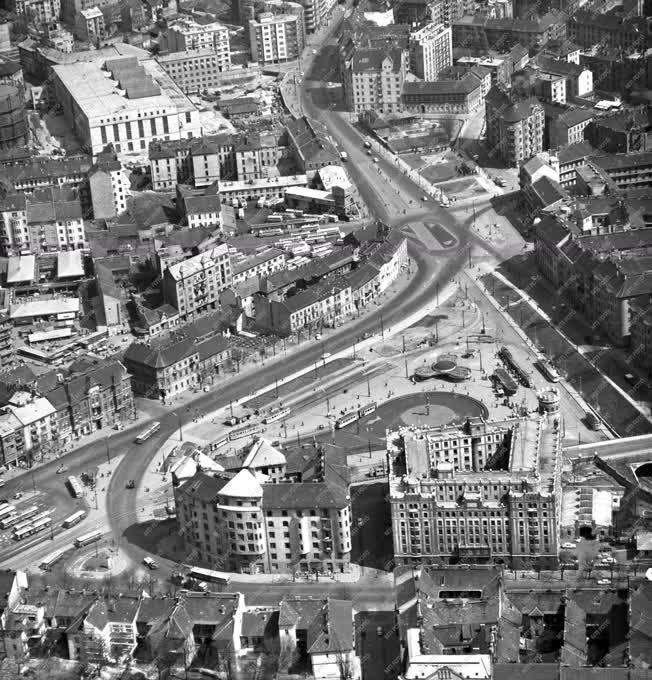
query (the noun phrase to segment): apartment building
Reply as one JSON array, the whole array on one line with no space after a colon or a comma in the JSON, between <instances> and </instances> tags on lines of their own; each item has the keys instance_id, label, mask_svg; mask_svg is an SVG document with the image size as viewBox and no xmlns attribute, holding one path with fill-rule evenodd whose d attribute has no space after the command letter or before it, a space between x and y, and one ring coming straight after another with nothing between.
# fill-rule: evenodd
<instances>
[{"instance_id":1,"label":"apartment building","mask_svg":"<svg viewBox=\"0 0 652 680\"><path fill-rule=\"evenodd\" d=\"M593 11L589 9L579 9L568 20L568 38L583 48L590 48L599 43L607 48L619 48L627 50L644 52L647 46L646 42L647 28L644 17L634 16L623 16L615 11L605 13Z\"/></svg>"},{"instance_id":2,"label":"apartment building","mask_svg":"<svg viewBox=\"0 0 652 680\"><path fill-rule=\"evenodd\" d=\"M582 98L586 97L592 93L594 89L593 82L593 74L591 70L585 66L564 60L553 59L547 56L539 55L536 60L534 67L540 77L546 76L553 81L559 78L563 78L566 82L565 95L569 98ZM558 102L565 103L565 100Z\"/></svg>"},{"instance_id":3,"label":"apartment building","mask_svg":"<svg viewBox=\"0 0 652 680\"><path fill-rule=\"evenodd\" d=\"M75 27L75 34L78 39L94 44L104 37L105 31L105 23L104 16L101 10L95 6L80 12L77 17Z\"/></svg>"},{"instance_id":4,"label":"apartment building","mask_svg":"<svg viewBox=\"0 0 652 680\"><path fill-rule=\"evenodd\" d=\"M57 433L56 410L48 399L23 391L17 391L0 411L0 455L2 464L6 467L15 467L20 463L26 462L30 465L56 446L54 442Z\"/></svg>"},{"instance_id":5,"label":"apartment building","mask_svg":"<svg viewBox=\"0 0 652 680\"><path fill-rule=\"evenodd\" d=\"M616 154L592 157L591 161L607 173L620 189L626 189L630 187L652 187L652 150L638 153Z\"/></svg>"},{"instance_id":6,"label":"apartment building","mask_svg":"<svg viewBox=\"0 0 652 680\"><path fill-rule=\"evenodd\" d=\"M135 416L135 404L131 387L131 379L124 365L118 361L110 361L82 370L70 372L58 370L43 374L36 379L35 390L49 400L56 410L54 421L59 445L65 445L95 431L130 422Z\"/></svg>"},{"instance_id":7,"label":"apartment building","mask_svg":"<svg viewBox=\"0 0 652 680\"><path fill-rule=\"evenodd\" d=\"M299 59L304 48L304 20L302 14L274 14L270 12L265 12L258 15L258 18L249 20L249 33L250 49L252 60L264 65L286 63Z\"/></svg>"},{"instance_id":8,"label":"apartment building","mask_svg":"<svg viewBox=\"0 0 652 680\"><path fill-rule=\"evenodd\" d=\"M262 295L255 296L254 301L256 324L259 328L268 330L282 336L288 336L308 327L317 325L334 326L354 311L353 298L350 283L343 279L332 279L318 283L304 291L280 301L270 299Z\"/></svg>"},{"instance_id":9,"label":"apartment building","mask_svg":"<svg viewBox=\"0 0 652 680\"><path fill-rule=\"evenodd\" d=\"M239 135L221 134L195 139L166 142L157 141L150 144L149 153L153 189L157 191L174 189L177 184L190 184L196 187L207 186L220 179L228 179L237 177L235 149L241 138Z\"/></svg>"},{"instance_id":10,"label":"apartment building","mask_svg":"<svg viewBox=\"0 0 652 680\"><path fill-rule=\"evenodd\" d=\"M48 188L31 193L27 196L21 193L7 195L0 205L0 247L5 255L34 254L64 250L82 249L87 247L82 210L79 199L75 193L65 188Z\"/></svg>"},{"instance_id":11,"label":"apartment building","mask_svg":"<svg viewBox=\"0 0 652 680\"><path fill-rule=\"evenodd\" d=\"M234 150L237 176L239 181L246 181L252 179L260 179L278 174L277 167L282 159L289 158L291 154L291 150L288 146L285 133L275 134L258 134L254 133L245 136L235 143Z\"/></svg>"},{"instance_id":12,"label":"apartment building","mask_svg":"<svg viewBox=\"0 0 652 680\"><path fill-rule=\"evenodd\" d=\"M172 333L147 342L131 343L124 356L124 364L131 375L133 390L139 394L152 398L165 400L184 391L212 384L231 357L231 345L228 339L221 334L227 327L219 314L204 316L195 322L186 325Z\"/></svg>"},{"instance_id":13,"label":"apartment building","mask_svg":"<svg viewBox=\"0 0 652 680\"><path fill-rule=\"evenodd\" d=\"M515 101L501 88L493 87L489 92L485 100L486 108L486 118L487 144L497 150L503 160L511 166L516 166L543 150L544 126L545 116L543 107L536 97L531 97Z\"/></svg>"},{"instance_id":14,"label":"apartment building","mask_svg":"<svg viewBox=\"0 0 652 680\"><path fill-rule=\"evenodd\" d=\"M340 571L349 565L351 550L351 508L346 489L333 478L326 481L320 476L310 480L294 482L286 480L287 456L267 443L256 442L243 462L223 471L205 471L196 467L193 475L182 479L173 474L174 494L178 520L183 530L187 549L193 551L199 562L214 565L221 569L243 573L269 573L301 570ZM317 449L302 449L300 455L317 457L321 455Z\"/></svg>"},{"instance_id":15,"label":"apartment building","mask_svg":"<svg viewBox=\"0 0 652 680\"><path fill-rule=\"evenodd\" d=\"M231 265L227 245L223 244L167 268L163 271L162 290L165 301L177 309L181 320L190 320L194 317L217 307L220 293L232 283Z\"/></svg>"},{"instance_id":16,"label":"apartment building","mask_svg":"<svg viewBox=\"0 0 652 680\"><path fill-rule=\"evenodd\" d=\"M419 30L410 34L409 45L410 70L421 79L427 81L434 81L438 79L442 70L452 65L452 31L450 27L443 24L436 24L432 23Z\"/></svg>"},{"instance_id":17,"label":"apartment building","mask_svg":"<svg viewBox=\"0 0 652 680\"><path fill-rule=\"evenodd\" d=\"M528 417L488 423L482 419L470 419L462 426L448 426L437 428L402 428L387 435L390 466L389 489L395 561L399 565L415 565L431 561L490 563L497 559L516 566L534 560L540 564L554 567L557 563L559 523L561 508L561 429L558 414L541 414ZM394 475L393 462L405 464L405 471Z\"/></svg>"},{"instance_id":18,"label":"apartment building","mask_svg":"<svg viewBox=\"0 0 652 680\"><path fill-rule=\"evenodd\" d=\"M182 91L186 94L197 94L206 91L212 92L223 84L223 73L230 68L230 53L226 56L222 53L217 52L211 47L202 48L171 52L157 57L158 62Z\"/></svg>"},{"instance_id":19,"label":"apartment building","mask_svg":"<svg viewBox=\"0 0 652 680\"><path fill-rule=\"evenodd\" d=\"M190 17L185 17L174 20L168 28L167 37L167 45L169 53L208 49L212 50L218 58L222 70L228 69L231 63L229 29L218 22L212 22L202 23Z\"/></svg>"},{"instance_id":20,"label":"apartment building","mask_svg":"<svg viewBox=\"0 0 652 680\"><path fill-rule=\"evenodd\" d=\"M584 141L584 130L594 117L593 111L588 109L563 107L544 103L545 122L544 147L551 149L555 149Z\"/></svg>"},{"instance_id":21,"label":"apartment building","mask_svg":"<svg viewBox=\"0 0 652 680\"><path fill-rule=\"evenodd\" d=\"M128 173L123 170L123 166L112 149L98 155L97 161L90 170L88 177L94 219L111 219L125 212L127 208L127 201L131 193L131 185Z\"/></svg>"},{"instance_id":22,"label":"apartment building","mask_svg":"<svg viewBox=\"0 0 652 680\"><path fill-rule=\"evenodd\" d=\"M336 0L299 0L304 9L304 20L307 33L314 33L327 22L329 15L336 3Z\"/></svg>"},{"instance_id":23,"label":"apartment building","mask_svg":"<svg viewBox=\"0 0 652 680\"><path fill-rule=\"evenodd\" d=\"M397 48L356 48L351 57L342 64L343 87L347 108L357 114L370 109L385 113L399 112L401 105L401 96L409 59L408 52Z\"/></svg>"},{"instance_id":24,"label":"apartment building","mask_svg":"<svg viewBox=\"0 0 652 680\"><path fill-rule=\"evenodd\" d=\"M232 262L233 284L236 285L248 279L260 277L266 277L285 269L286 260L286 256L285 252L271 247L263 252L239 259L232 258Z\"/></svg>"}]
</instances>

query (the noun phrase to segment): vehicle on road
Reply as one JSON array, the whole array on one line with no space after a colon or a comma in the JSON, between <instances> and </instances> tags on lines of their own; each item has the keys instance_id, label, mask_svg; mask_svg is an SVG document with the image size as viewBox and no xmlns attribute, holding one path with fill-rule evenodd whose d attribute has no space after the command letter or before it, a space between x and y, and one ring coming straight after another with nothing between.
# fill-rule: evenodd
<instances>
[{"instance_id":1,"label":"vehicle on road","mask_svg":"<svg viewBox=\"0 0 652 680\"><path fill-rule=\"evenodd\" d=\"M0 488L2 488L5 484L6 483L5 480L1 480L0 478Z\"/></svg>"},{"instance_id":2,"label":"vehicle on road","mask_svg":"<svg viewBox=\"0 0 652 680\"><path fill-rule=\"evenodd\" d=\"M378 157L373 157L372 161L374 162L372 163L378 163L379 161Z\"/></svg>"},{"instance_id":3,"label":"vehicle on road","mask_svg":"<svg viewBox=\"0 0 652 680\"><path fill-rule=\"evenodd\" d=\"M206 393L210 391L210 387L209 386L205 386L202 391Z\"/></svg>"},{"instance_id":4,"label":"vehicle on road","mask_svg":"<svg viewBox=\"0 0 652 680\"><path fill-rule=\"evenodd\" d=\"M73 498L81 498L84 496L84 492L83 487L80 481L76 476L73 475L67 478L67 484L70 492Z\"/></svg>"},{"instance_id":5,"label":"vehicle on road","mask_svg":"<svg viewBox=\"0 0 652 680\"><path fill-rule=\"evenodd\" d=\"M18 530L13 533L13 540L20 541L27 537L45 530L51 525L52 520L48 516Z\"/></svg>"},{"instance_id":6,"label":"vehicle on road","mask_svg":"<svg viewBox=\"0 0 652 680\"><path fill-rule=\"evenodd\" d=\"M340 156L341 160L345 162L348 161L348 156L347 152L343 151L341 153L340 151Z\"/></svg>"},{"instance_id":7,"label":"vehicle on road","mask_svg":"<svg viewBox=\"0 0 652 680\"><path fill-rule=\"evenodd\" d=\"M366 151L367 155L370 156L372 155L372 151L369 147Z\"/></svg>"},{"instance_id":8,"label":"vehicle on road","mask_svg":"<svg viewBox=\"0 0 652 680\"><path fill-rule=\"evenodd\" d=\"M77 537L74 541L74 544L76 548L82 547L93 543L101 539L102 533L99 529Z\"/></svg>"},{"instance_id":9,"label":"vehicle on road","mask_svg":"<svg viewBox=\"0 0 652 680\"><path fill-rule=\"evenodd\" d=\"M221 572L193 566L194 567L187 567L186 578L193 579L205 584L207 589L207 584L210 583L225 587L230 583L231 577L230 573L226 572Z\"/></svg>"},{"instance_id":10,"label":"vehicle on road","mask_svg":"<svg viewBox=\"0 0 652 680\"><path fill-rule=\"evenodd\" d=\"M86 516L86 511L80 510L65 518L62 524L64 528L69 528L76 525L83 520Z\"/></svg>"},{"instance_id":11,"label":"vehicle on road","mask_svg":"<svg viewBox=\"0 0 652 680\"><path fill-rule=\"evenodd\" d=\"M561 547L565 549L574 549L577 547L575 543L570 542L566 542L562 544Z\"/></svg>"},{"instance_id":12,"label":"vehicle on road","mask_svg":"<svg viewBox=\"0 0 652 680\"><path fill-rule=\"evenodd\" d=\"M158 569L158 564L150 557L146 557L143 559L143 563L149 570L154 570Z\"/></svg>"},{"instance_id":13,"label":"vehicle on road","mask_svg":"<svg viewBox=\"0 0 652 680\"><path fill-rule=\"evenodd\" d=\"M378 636L382 636L383 634L383 630L382 626L378 626L376 631Z\"/></svg>"},{"instance_id":14,"label":"vehicle on road","mask_svg":"<svg viewBox=\"0 0 652 680\"><path fill-rule=\"evenodd\" d=\"M537 365L542 374L545 376L548 381L555 383L560 381L560 376L559 374L551 363L551 362L543 358L537 360Z\"/></svg>"},{"instance_id":15,"label":"vehicle on road","mask_svg":"<svg viewBox=\"0 0 652 680\"><path fill-rule=\"evenodd\" d=\"M321 355L321 360L325 360L331 357L332 355L331 353L327 352L326 352Z\"/></svg>"},{"instance_id":16,"label":"vehicle on road","mask_svg":"<svg viewBox=\"0 0 652 680\"><path fill-rule=\"evenodd\" d=\"M364 147L367 149L370 149L371 147L371 143L369 141L365 141L364 143Z\"/></svg>"},{"instance_id":17,"label":"vehicle on road","mask_svg":"<svg viewBox=\"0 0 652 680\"><path fill-rule=\"evenodd\" d=\"M608 579L599 579L597 582L598 585L610 585L611 583L612 582Z\"/></svg>"},{"instance_id":18,"label":"vehicle on road","mask_svg":"<svg viewBox=\"0 0 652 680\"><path fill-rule=\"evenodd\" d=\"M321 334L317 333L314 336L314 337L316 340L320 340L321 338Z\"/></svg>"},{"instance_id":19,"label":"vehicle on road","mask_svg":"<svg viewBox=\"0 0 652 680\"><path fill-rule=\"evenodd\" d=\"M428 201L428 197L426 196L422 196L421 199L422 201L426 202Z\"/></svg>"},{"instance_id":20,"label":"vehicle on road","mask_svg":"<svg viewBox=\"0 0 652 680\"><path fill-rule=\"evenodd\" d=\"M135 484L135 480L132 479L127 482L126 487L128 489L134 489L136 485Z\"/></svg>"},{"instance_id":21,"label":"vehicle on road","mask_svg":"<svg viewBox=\"0 0 652 680\"><path fill-rule=\"evenodd\" d=\"M155 421L139 435L136 437L135 442L139 444L143 443L152 436L159 430L161 426L160 422Z\"/></svg>"},{"instance_id":22,"label":"vehicle on road","mask_svg":"<svg viewBox=\"0 0 652 680\"><path fill-rule=\"evenodd\" d=\"M62 464L57 468L56 473L57 474L62 474L66 472L67 472L67 467L64 465Z\"/></svg>"},{"instance_id":23,"label":"vehicle on road","mask_svg":"<svg viewBox=\"0 0 652 680\"><path fill-rule=\"evenodd\" d=\"M591 412L587 412L585 418L586 425L592 430L600 430L600 420L595 414Z\"/></svg>"},{"instance_id":24,"label":"vehicle on road","mask_svg":"<svg viewBox=\"0 0 652 680\"><path fill-rule=\"evenodd\" d=\"M52 567L63 558L64 554L64 550L58 550L42 560L39 566L41 570L46 571L51 571Z\"/></svg>"},{"instance_id":25,"label":"vehicle on road","mask_svg":"<svg viewBox=\"0 0 652 680\"><path fill-rule=\"evenodd\" d=\"M23 497L24 493L19 491L15 493L13 497L14 500L18 500Z\"/></svg>"}]
</instances>

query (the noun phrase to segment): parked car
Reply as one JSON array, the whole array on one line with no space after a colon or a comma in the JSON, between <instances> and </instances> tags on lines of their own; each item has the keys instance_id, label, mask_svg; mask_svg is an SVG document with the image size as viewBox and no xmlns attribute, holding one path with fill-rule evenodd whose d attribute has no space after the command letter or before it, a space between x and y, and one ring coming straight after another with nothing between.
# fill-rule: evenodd
<instances>
[{"instance_id":1,"label":"parked car","mask_svg":"<svg viewBox=\"0 0 652 680\"><path fill-rule=\"evenodd\" d=\"M561 547L565 549L574 549L577 547L575 543L570 542L566 542L562 544Z\"/></svg>"},{"instance_id":2,"label":"parked car","mask_svg":"<svg viewBox=\"0 0 652 680\"><path fill-rule=\"evenodd\" d=\"M611 583L612 582L608 579L599 579L597 582L598 585L610 585Z\"/></svg>"},{"instance_id":3,"label":"parked car","mask_svg":"<svg viewBox=\"0 0 652 680\"><path fill-rule=\"evenodd\" d=\"M150 570L154 570L158 568L158 564L150 557L145 557L143 560L143 564L149 568Z\"/></svg>"},{"instance_id":4,"label":"parked car","mask_svg":"<svg viewBox=\"0 0 652 680\"><path fill-rule=\"evenodd\" d=\"M373 157L372 161L374 162L372 163L378 163L379 161L380 160L376 157Z\"/></svg>"},{"instance_id":5,"label":"parked car","mask_svg":"<svg viewBox=\"0 0 652 680\"><path fill-rule=\"evenodd\" d=\"M67 472L67 468L64 464L60 464L56 471L56 474L62 474L66 472Z\"/></svg>"}]
</instances>

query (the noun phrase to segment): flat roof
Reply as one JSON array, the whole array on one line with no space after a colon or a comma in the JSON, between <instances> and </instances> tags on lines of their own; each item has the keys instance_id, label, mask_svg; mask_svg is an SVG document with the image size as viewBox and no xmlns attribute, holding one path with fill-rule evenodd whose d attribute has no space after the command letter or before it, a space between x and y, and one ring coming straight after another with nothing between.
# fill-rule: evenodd
<instances>
[{"instance_id":1,"label":"flat roof","mask_svg":"<svg viewBox=\"0 0 652 680\"><path fill-rule=\"evenodd\" d=\"M28 335L29 344L71 337L72 333L72 328L62 328L48 331L40 331Z\"/></svg>"},{"instance_id":2,"label":"flat roof","mask_svg":"<svg viewBox=\"0 0 652 680\"><path fill-rule=\"evenodd\" d=\"M218 187L220 193L231 191L247 190L254 191L261 188L269 188L295 186L305 186L309 183L306 175L290 175L286 176L278 176L270 178L266 178L242 181L237 181L219 180Z\"/></svg>"},{"instance_id":3,"label":"flat roof","mask_svg":"<svg viewBox=\"0 0 652 680\"><path fill-rule=\"evenodd\" d=\"M88 118L90 123L98 124L99 120L119 114L124 114L129 110L138 111L174 113L197 110L188 98L174 82L161 65L154 58L139 60L139 65L160 89L160 94L132 99L127 98L118 88L118 84L113 80L109 71L103 70L105 59L99 59L95 61L53 66L53 70L79 108Z\"/></svg>"},{"instance_id":4,"label":"flat roof","mask_svg":"<svg viewBox=\"0 0 652 680\"><path fill-rule=\"evenodd\" d=\"M57 274L58 278L77 277L83 276L84 270L82 259L82 254L80 250L73 250L71 251L62 251L57 254Z\"/></svg>"},{"instance_id":5,"label":"flat roof","mask_svg":"<svg viewBox=\"0 0 652 680\"><path fill-rule=\"evenodd\" d=\"M318 200L334 200L331 192L313 189L306 187L294 187L286 191L286 195Z\"/></svg>"},{"instance_id":6,"label":"flat roof","mask_svg":"<svg viewBox=\"0 0 652 680\"><path fill-rule=\"evenodd\" d=\"M45 317L68 313L78 314L80 306L79 298L61 298L57 299L39 299L22 302L10 306L9 316L13 320L34 317Z\"/></svg>"},{"instance_id":7,"label":"flat roof","mask_svg":"<svg viewBox=\"0 0 652 680\"><path fill-rule=\"evenodd\" d=\"M15 256L9 258L7 273L7 283L22 283L34 281L35 277L36 260L35 255L29 255L25 256Z\"/></svg>"}]
</instances>

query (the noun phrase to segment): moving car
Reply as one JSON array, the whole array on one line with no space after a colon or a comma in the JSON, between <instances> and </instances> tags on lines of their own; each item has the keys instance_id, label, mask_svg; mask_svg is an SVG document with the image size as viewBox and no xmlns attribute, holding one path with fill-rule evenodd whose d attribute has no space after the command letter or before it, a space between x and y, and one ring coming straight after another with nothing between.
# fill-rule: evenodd
<instances>
[{"instance_id":1,"label":"moving car","mask_svg":"<svg viewBox=\"0 0 652 680\"><path fill-rule=\"evenodd\" d=\"M372 161L375 163L378 163L379 161L380 160L376 157L373 157Z\"/></svg>"},{"instance_id":2,"label":"moving car","mask_svg":"<svg viewBox=\"0 0 652 680\"><path fill-rule=\"evenodd\" d=\"M134 489L135 487L135 481L133 480L129 480L126 486L127 489Z\"/></svg>"},{"instance_id":3,"label":"moving car","mask_svg":"<svg viewBox=\"0 0 652 680\"><path fill-rule=\"evenodd\" d=\"M611 583L612 582L608 579L601 579L597 581L598 586L599 585L610 585Z\"/></svg>"},{"instance_id":4,"label":"moving car","mask_svg":"<svg viewBox=\"0 0 652 680\"><path fill-rule=\"evenodd\" d=\"M150 570L154 570L158 568L158 564L150 557L145 557L143 560L143 564L149 568Z\"/></svg>"},{"instance_id":5,"label":"moving car","mask_svg":"<svg viewBox=\"0 0 652 680\"><path fill-rule=\"evenodd\" d=\"M322 360L325 360L331 357L331 353L327 352L326 352L322 354L321 357Z\"/></svg>"}]
</instances>

